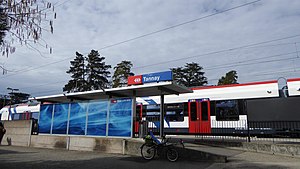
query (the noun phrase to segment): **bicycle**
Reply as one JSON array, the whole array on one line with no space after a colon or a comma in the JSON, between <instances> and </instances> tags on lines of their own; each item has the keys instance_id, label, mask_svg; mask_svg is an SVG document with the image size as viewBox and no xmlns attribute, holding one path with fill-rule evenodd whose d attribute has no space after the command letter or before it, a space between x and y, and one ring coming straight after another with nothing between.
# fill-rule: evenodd
<instances>
[{"instance_id":1,"label":"bicycle","mask_svg":"<svg viewBox=\"0 0 300 169\"><path fill-rule=\"evenodd\" d=\"M169 138L166 139L164 136L162 139L162 141L160 141L155 137L151 131L150 132L150 138L149 136L145 138L145 142L141 147L141 153L142 157L146 160L151 160L155 157L156 153L158 156L163 152L161 151L166 150L166 157L169 161L174 162L178 160L179 156L178 152L175 147L178 144L176 143L171 143L169 142ZM184 149L184 146L182 141L181 139L180 143Z\"/></svg>"}]
</instances>

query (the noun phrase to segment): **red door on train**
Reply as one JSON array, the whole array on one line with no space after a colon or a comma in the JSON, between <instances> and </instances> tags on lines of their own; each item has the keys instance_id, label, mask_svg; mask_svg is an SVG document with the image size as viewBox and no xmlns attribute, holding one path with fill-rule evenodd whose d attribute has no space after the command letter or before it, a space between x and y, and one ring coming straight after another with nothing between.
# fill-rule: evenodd
<instances>
[{"instance_id":1,"label":"red door on train","mask_svg":"<svg viewBox=\"0 0 300 169\"><path fill-rule=\"evenodd\" d=\"M206 134L211 133L210 107L210 103L209 99L192 99L188 101L188 105L189 123L189 133L194 134L192 133L199 134Z\"/></svg>"},{"instance_id":2,"label":"red door on train","mask_svg":"<svg viewBox=\"0 0 300 169\"><path fill-rule=\"evenodd\" d=\"M134 131L135 133L139 133L140 122L142 121L143 113L143 105L141 104L137 104L136 107L136 116L134 124Z\"/></svg>"}]
</instances>

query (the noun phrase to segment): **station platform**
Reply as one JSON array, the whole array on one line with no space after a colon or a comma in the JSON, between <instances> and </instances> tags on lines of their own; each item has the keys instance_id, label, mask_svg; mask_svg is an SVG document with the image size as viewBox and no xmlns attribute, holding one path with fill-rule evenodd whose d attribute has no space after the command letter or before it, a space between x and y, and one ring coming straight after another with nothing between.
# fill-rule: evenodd
<instances>
[{"instance_id":1,"label":"station platform","mask_svg":"<svg viewBox=\"0 0 300 169\"><path fill-rule=\"evenodd\" d=\"M204 140L197 138L190 137L186 138L182 137L175 137L171 139L175 142L179 140L179 139L183 139L185 147L184 149L179 147L178 149L180 157L183 160L191 161L212 162L225 163L234 160L238 157L243 156L243 154L252 153L257 153L269 155L284 156L296 158L300 158L300 146L299 142L279 142L275 143L271 141L256 141L250 142L238 140L218 140L214 139L210 140ZM142 139L129 139L127 145L129 145L134 141L136 145L137 140L138 140L140 146L143 142ZM136 153L132 155L140 156L140 150L137 148L135 149L131 147L131 150L136 150Z\"/></svg>"}]
</instances>

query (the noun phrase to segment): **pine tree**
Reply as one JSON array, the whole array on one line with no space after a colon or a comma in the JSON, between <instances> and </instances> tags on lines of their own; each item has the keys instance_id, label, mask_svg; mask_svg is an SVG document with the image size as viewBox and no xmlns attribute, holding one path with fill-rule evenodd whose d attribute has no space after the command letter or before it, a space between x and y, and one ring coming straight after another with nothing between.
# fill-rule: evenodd
<instances>
[{"instance_id":1,"label":"pine tree","mask_svg":"<svg viewBox=\"0 0 300 169\"><path fill-rule=\"evenodd\" d=\"M118 65L114 67L114 74L112 78L113 82L112 86L113 88L127 86L128 78L129 76L133 76L135 74L131 72L131 69L133 65L130 61L121 61L123 62L116 64Z\"/></svg>"},{"instance_id":2,"label":"pine tree","mask_svg":"<svg viewBox=\"0 0 300 169\"><path fill-rule=\"evenodd\" d=\"M221 77L218 82L218 85L222 85L233 84L238 84L237 81L238 78L237 73L235 70L233 70L228 72L227 71L226 75Z\"/></svg>"},{"instance_id":3,"label":"pine tree","mask_svg":"<svg viewBox=\"0 0 300 169\"><path fill-rule=\"evenodd\" d=\"M87 58L88 63L86 68L87 76L87 89L90 90L97 90L110 87L109 86L109 82L108 79L110 76L110 72L107 70L111 68L111 65L106 65L104 61L105 57L100 57L100 53L99 55L98 51L92 50L91 51Z\"/></svg>"},{"instance_id":4,"label":"pine tree","mask_svg":"<svg viewBox=\"0 0 300 169\"><path fill-rule=\"evenodd\" d=\"M85 79L86 72L84 63L85 59L81 53L76 52L76 57L73 62L72 60L70 63L71 63L71 67L70 68L66 73L71 74L71 78L73 78L64 86L63 91L72 92L77 92L86 91L87 89L87 83Z\"/></svg>"},{"instance_id":5,"label":"pine tree","mask_svg":"<svg viewBox=\"0 0 300 169\"><path fill-rule=\"evenodd\" d=\"M186 64L183 69L182 67L174 68L171 69L173 73L173 78L178 84L183 85L187 87L200 86L207 84L207 79L204 75L205 72L202 72L202 68L203 69L198 63L191 62L193 63L186 63Z\"/></svg>"}]
</instances>

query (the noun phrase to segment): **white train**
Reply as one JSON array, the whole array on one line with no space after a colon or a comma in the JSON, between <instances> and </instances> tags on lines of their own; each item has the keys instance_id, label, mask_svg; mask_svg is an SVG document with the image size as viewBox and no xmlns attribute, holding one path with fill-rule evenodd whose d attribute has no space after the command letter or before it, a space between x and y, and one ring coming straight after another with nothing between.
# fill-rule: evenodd
<instances>
[{"instance_id":1,"label":"white train","mask_svg":"<svg viewBox=\"0 0 300 169\"><path fill-rule=\"evenodd\" d=\"M165 107L166 111L164 127L167 134L201 134L224 135L237 135L250 134L255 135L262 134L266 135L271 134L291 134L300 136L300 105L300 78L287 80L287 85L279 89L277 81L270 81L240 84L236 84L220 86L209 86L193 88L193 93L165 96ZM140 105L137 109L138 113L137 121L142 120L146 120L149 122L148 127L154 130L159 128L159 112L160 97L154 97L136 98ZM136 127L135 132L139 129Z\"/></svg>"},{"instance_id":2,"label":"white train","mask_svg":"<svg viewBox=\"0 0 300 169\"><path fill-rule=\"evenodd\" d=\"M23 103L25 104L19 104L11 105L3 107L0 111L1 120L28 120L33 118L34 119L38 119L40 109L40 105L38 104L30 105L32 104L27 104Z\"/></svg>"}]
</instances>

